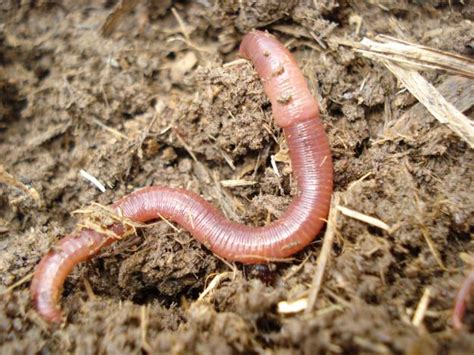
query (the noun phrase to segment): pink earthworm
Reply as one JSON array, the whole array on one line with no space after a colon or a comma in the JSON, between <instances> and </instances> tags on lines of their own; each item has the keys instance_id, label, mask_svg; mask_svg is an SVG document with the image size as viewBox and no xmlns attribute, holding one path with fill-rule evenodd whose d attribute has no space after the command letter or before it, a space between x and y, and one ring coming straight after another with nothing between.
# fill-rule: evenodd
<instances>
[{"instance_id":1,"label":"pink earthworm","mask_svg":"<svg viewBox=\"0 0 474 355\"><path fill-rule=\"evenodd\" d=\"M195 193L182 189L157 186L145 187L122 198L110 206L116 213L131 220L144 223L162 217L175 222L183 227L215 254L228 260L257 264L288 257L301 250L313 240L324 224L329 210L333 186L333 168L329 142L319 115L319 105L308 88L306 81L295 60L288 50L270 34L258 31L253 31L244 36L240 48L240 54L251 61L263 83L265 91L271 101L274 119L284 132L288 146L294 175L296 179L298 191L283 216L270 224L262 227L246 226L226 219L222 213ZM56 246L45 255L37 267L31 285L32 300L36 309L43 319L53 323L62 323L62 315L59 304L60 294L66 277L78 263L89 259L103 247L118 239L91 229L82 228L59 241ZM123 234L126 227L118 222L109 226L117 236Z\"/></svg>"},{"instance_id":2,"label":"pink earthworm","mask_svg":"<svg viewBox=\"0 0 474 355\"><path fill-rule=\"evenodd\" d=\"M452 319L453 325L455 329L460 330L463 326L462 320L466 309L466 304L469 298L470 294L473 290L474 284L474 270L471 270L467 277L463 282L460 288L456 297L455 305L453 314Z\"/></svg>"}]
</instances>

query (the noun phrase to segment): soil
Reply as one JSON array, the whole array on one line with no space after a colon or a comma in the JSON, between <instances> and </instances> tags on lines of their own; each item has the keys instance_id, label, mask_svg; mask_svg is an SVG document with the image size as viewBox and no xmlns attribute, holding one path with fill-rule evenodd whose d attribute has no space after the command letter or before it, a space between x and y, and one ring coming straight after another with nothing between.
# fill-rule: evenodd
<instances>
[{"instance_id":1,"label":"soil","mask_svg":"<svg viewBox=\"0 0 474 355\"><path fill-rule=\"evenodd\" d=\"M4 169L30 190L22 190L10 184L0 184L0 306L0 353L206 353L346 353L473 354L474 350L474 307L469 305L462 331L452 329L451 317L455 294L470 267L465 254L473 255L474 195L474 157L467 144L423 109L383 65L367 59L335 41L342 38L355 41L381 33L473 58L474 1L308 1L126 1L117 5L115 1L0 2L0 161ZM229 264L211 254L185 231L160 221L105 250L98 257L75 268L64 287L62 305L67 321L61 329L49 329L30 306L29 277L42 256L58 239L74 229L79 217L70 214L95 202L106 205L139 187L160 184L191 189L215 204L232 220L261 226L281 215L295 191L280 129L273 124L270 104L251 65L238 60L237 49L243 34L254 27L268 30L291 48L321 106L322 117L330 139L335 165L335 187L345 206L398 227L391 233L340 214L337 219L337 239L314 311L283 315L277 311L278 302L299 300L309 294L324 230L313 244L286 263L271 264L268 269ZM413 314L426 290L430 289L429 306L421 325L412 325ZM453 77L441 72L422 73L438 88ZM103 193L79 174L81 168L97 178L107 187ZM256 182L250 186L223 187L220 180L245 179ZM222 280L204 297L198 298L217 274ZM402 118L406 120L398 132L386 128ZM278 174L273 170L270 157L277 155ZM474 111L471 104L463 112L472 118ZM37 199L24 191L37 191Z\"/></svg>"}]
</instances>

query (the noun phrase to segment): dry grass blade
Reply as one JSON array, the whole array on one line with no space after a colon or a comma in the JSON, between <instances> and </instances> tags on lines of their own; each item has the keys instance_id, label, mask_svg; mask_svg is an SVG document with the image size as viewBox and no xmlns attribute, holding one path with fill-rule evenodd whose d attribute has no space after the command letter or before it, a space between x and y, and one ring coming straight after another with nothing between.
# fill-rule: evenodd
<instances>
[{"instance_id":1,"label":"dry grass blade","mask_svg":"<svg viewBox=\"0 0 474 355\"><path fill-rule=\"evenodd\" d=\"M326 266L329 260L336 232L336 223L338 211L338 207L340 199L340 195L336 193L333 198L330 211L326 230L321 251L317 262L316 271L313 277L312 284L309 294L306 312L311 312L314 308L321 286Z\"/></svg>"},{"instance_id":2,"label":"dry grass blade","mask_svg":"<svg viewBox=\"0 0 474 355\"><path fill-rule=\"evenodd\" d=\"M439 91L422 77L419 73L411 69L404 68L395 63L383 60L383 64L402 82L412 95L416 97L437 120L443 124L445 124L460 137L469 144L471 148L474 148L474 125L472 121L459 111L439 93Z\"/></svg>"},{"instance_id":3,"label":"dry grass blade","mask_svg":"<svg viewBox=\"0 0 474 355\"><path fill-rule=\"evenodd\" d=\"M179 25L181 32L186 39L187 40L189 41L190 39L189 33L190 33L185 23L177 11L176 8L172 7L171 10L171 11L173 15L177 21Z\"/></svg>"},{"instance_id":4,"label":"dry grass blade","mask_svg":"<svg viewBox=\"0 0 474 355\"><path fill-rule=\"evenodd\" d=\"M180 233L181 231L180 229L176 227L173 223L159 213L158 212L158 216L170 227L177 233Z\"/></svg>"},{"instance_id":5,"label":"dry grass blade","mask_svg":"<svg viewBox=\"0 0 474 355\"><path fill-rule=\"evenodd\" d=\"M414 129L414 123L429 114L423 103L417 103L397 119L389 122L385 125L381 134L382 139L375 143L382 143L386 141L396 141L401 139L414 141L420 139L422 133ZM468 112L474 105L473 96L474 98L474 80L457 75L448 77L442 82L436 88L443 97L453 105L461 112Z\"/></svg>"},{"instance_id":6,"label":"dry grass blade","mask_svg":"<svg viewBox=\"0 0 474 355\"><path fill-rule=\"evenodd\" d=\"M430 233L428 229L424 223L420 222L418 222L418 226L422 235L426 242L433 256L441 269L445 271L448 271L448 269L445 265L441 257L440 253L437 249L436 245L433 241L430 235Z\"/></svg>"},{"instance_id":7,"label":"dry grass blade","mask_svg":"<svg viewBox=\"0 0 474 355\"><path fill-rule=\"evenodd\" d=\"M91 121L110 133L116 137L116 138L121 139L130 140L130 138L124 134L117 130L113 128L106 125L96 118L92 117L94 118L91 118Z\"/></svg>"},{"instance_id":8,"label":"dry grass blade","mask_svg":"<svg viewBox=\"0 0 474 355\"><path fill-rule=\"evenodd\" d=\"M13 291L13 290L27 282L32 278L34 273L32 272L31 272L7 288L1 291L0 292L0 296L2 296L8 293Z\"/></svg>"},{"instance_id":9,"label":"dry grass blade","mask_svg":"<svg viewBox=\"0 0 474 355\"><path fill-rule=\"evenodd\" d=\"M138 0L122 0L113 10L107 17L106 20L102 26L101 31L104 36L109 36L115 29L126 14L131 12L139 2Z\"/></svg>"},{"instance_id":10,"label":"dry grass blade","mask_svg":"<svg viewBox=\"0 0 474 355\"><path fill-rule=\"evenodd\" d=\"M221 180L220 183L225 187L232 187L247 186L251 186L256 184L258 182L254 181L250 181L242 179L233 179L229 180Z\"/></svg>"},{"instance_id":11,"label":"dry grass blade","mask_svg":"<svg viewBox=\"0 0 474 355\"><path fill-rule=\"evenodd\" d=\"M149 343L148 344L147 338L149 319L149 313L150 309L149 305L142 305L140 308L140 328L142 347L143 350L148 353L152 353L152 348Z\"/></svg>"},{"instance_id":12,"label":"dry grass blade","mask_svg":"<svg viewBox=\"0 0 474 355\"><path fill-rule=\"evenodd\" d=\"M222 65L224 69L225 68L226 68L239 65L248 63L248 60L246 59L237 59L230 62L225 63Z\"/></svg>"},{"instance_id":13,"label":"dry grass blade","mask_svg":"<svg viewBox=\"0 0 474 355\"><path fill-rule=\"evenodd\" d=\"M197 158L193 152L191 148L182 138L179 134L176 134L176 136L178 140L183 146L184 148L188 153L194 161L198 163L199 162Z\"/></svg>"},{"instance_id":14,"label":"dry grass blade","mask_svg":"<svg viewBox=\"0 0 474 355\"><path fill-rule=\"evenodd\" d=\"M112 238L119 240L128 236L137 234L137 228L142 228L147 226L147 225L133 220L125 216L119 211L117 212L114 208L96 203L92 202L90 207L83 209L79 209L72 212L73 215L78 214L84 215L82 221L77 224L78 229L91 229ZM118 235L110 229L110 226L115 223L120 223L124 229L123 234Z\"/></svg>"},{"instance_id":15,"label":"dry grass blade","mask_svg":"<svg viewBox=\"0 0 474 355\"><path fill-rule=\"evenodd\" d=\"M424 70L429 69L437 69L446 71L453 74L462 75L474 79L474 60L451 53L420 45L404 41L387 36L381 35L375 37L376 41L365 38L359 43L363 46L356 50L366 56L372 58L383 59L398 63L402 65Z\"/></svg>"},{"instance_id":16,"label":"dry grass blade","mask_svg":"<svg viewBox=\"0 0 474 355\"><path fill-rule=\"evenodd\" d=\"M179 36L172 37L168 39L168 42L179 41L183 42L191 48L199 52L211 53L212 51L210 49L201 47L195 44L191 39L190 34L192 33L192 29L187 25L178 12L175 7L172 7L171 10L172 13L178 23L180 30L179 32L181 33L183 37Z\"/></svg>"},{"instance_id":17,"label":"dry grass blade","mask_svg":"<svg viewBox=\"0 0 474 355\"><path fill-rule=\"evenodd\" d=\"M452 73L462 75L474 80L474 61L468 58L396 39L386 36L378 36L376 41L366 38L359 43L352 43L344 40L340 44L356 47L356 51L361 53L368 58L381 61L427 109L436 119L447 126L469 144L474 149L474 124L441 95L438 90L423 78L415 69L440 69Z\"/></svg>"},{"instance_id":18,"label":"dry grass blade","mask_svg":"<svg viewBox=\"0 0 474 355\"><path fill-rule=\"evenodd\" d=\"M420 327L425 316L427 311L431 294L430 288L426 288L419 303L415 312L412 320L412 324L416 327Z\"/></svg>"},{"instance_id":19,"label":"dry grass blade","mask_svg":"<svg viewBox=\"0 0 474 355\"><path fill-rule=\"evenodd\" d=\"M358 346L367 351L364 353L381 354L390 354L391 352L389 348L385 345L381 343L376 343L368 339L364 338L360 336L355 336L353 341Z\"/></svg>"},{"instance_id":20,"label":"dry grass blade","mask_svg":"<svg viewBox=\"0 0 474 355\"><path fill-rule=\"evenodd\" d=\"M83 279L84 287L85 289L89 299L91 300L95 300L97 298L88 279L86 278Z\"/></svg>"},{"instance_id":21,"label":"dry grass blade","mask_svg":"<svg viewBox=\"0 0 474 355\"><path fill-rule=\"evenodd\" d=\"M211 291L218 287L221 282L225 279L226 279L230 278L233 274L233 272L223 272L223 273L216 275L210 283L206 288L200 295L198 299L199 300L203 300L207 295L211 293Z\"/></svg>"},{"instance_id":22,"label":"dry grass blade","mask_svg":"<svg viewBox=\"0 0 474 355\"><path fill-rule=\"evenodd\" d=\"M327 49L327 46L325 42L325 38L337 27L337 23L331 23L322 31L318 33L313 32L306 29L302 27L293 25L289 26L290 25L273 25L271 28L272 30L281 32L291 36L295 38L304 38L312 40L316 42L322 49Z\"/></svg>"},{"instance_id":23,"label":"dry grass blade","mask_svg":"<svg viewBox=\"0 0 474 355\"><path fill-rule=\"evenodd\" d=\"M301 270L309 259L311 257L312 253L310 252L298 266L291 270L282 277L282 280L285 281L289 280L292 277L300 271L302 271Z\"/></svg>"},{"instance_id":24,"label":"dry grass blade","mask_svg":"<svg viewBox=\"0 0 474 355\"><path fill-rule=\"evenodd\" d=\"M364 214L348 208L346 207L341 206L337 206L337 210L339 211L346 216L353 218L384 230L390 233L393 231L393 227L391 227L384 222L378 219Z\"/></svg>"},{"instance_id":25,"label":"dry grass blade","mask_svg":"<svg viewBox=\"0 0 474 355\"><path fill-rule=\"evenodd\" d=\"M16 188L22 191L30 196L36 202L38 206L42 206L42 200L37 190L24 184L6 171L0 163L0 183L2 183Z\"/></svg>"},{"instance_id":26,"label":"dry grass blade","mask_svg":"<svg viewBox=\"0 0 474 355\"><path fill-rule=\"evenodd\" d=\"M80 175L84 178L90 182L98 189L102 192L104 192L106 191L106 187L94 176L86 171L82 169L79 172Z\"/></svg>"},{"instance_id":27,"label":"dry grass blade","mask_svg":"<svg viewBox=\"0 0 474 355\"><path fill-rule=\"evenodd\" d=\"M284 25L275 25L271 26L272 30L281 32L296 38L303 38L312 39L312 38L309 32L304 28L300 26L290 25L292 26Z\"/></svg>"}]
</instances>

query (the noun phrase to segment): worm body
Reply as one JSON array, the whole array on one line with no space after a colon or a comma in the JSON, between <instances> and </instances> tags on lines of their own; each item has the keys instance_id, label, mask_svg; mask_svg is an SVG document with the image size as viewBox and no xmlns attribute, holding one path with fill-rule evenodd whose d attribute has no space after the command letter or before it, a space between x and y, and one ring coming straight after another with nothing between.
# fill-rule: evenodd
<instances>
[{"instance_id":1,"label":"worm body","mask_svg":"<svg viewBox=\"0 0 474 355\"><path fill-rule=\"evenodd\" d=\"M135 221L145 222L162 217L174 221L183 227L215 254L227 259L244 263L262 263L270 260L288 257L308 245L319 232L328 213L333 185L333 175L332 160L327 137L320 119L318 105L309 90L303 76L289 51L271 35L256 30L244 36L239 52L251 61L264 84L264 88L271 101L273 114L277 124L283 128L287 140L292 165L298 188L298 192L285 213L281 218L264 227L254 227L243 225L227 220L222 213L199 196L187 190L157 186L147 187L131 193L112 205L117 213ZM57 323L62 321L59 305L60 294L65 278L76 264L93 256L101 247L112 243L115 239L88 229L83 229L64 238L42 260L36 270L31 286L32 298L36 308L44 319ZM117 235L123 233L124 227L115 223L112 228Z\"/></svg>"},{"instance_id":2,"label":"worm body","mask_svg":"<svg viewBox=\"0 0 474 355\"><path fill-rule=\"evenodd\" d=\"M460 288L456 297L455 305L452 320L454 328L458 330L462 329L463 325L462 321L466 310L467 303L470 298L470 294L472 293L474 284L474 270L471 270L467 277L463 282Z\"/></svg>"}]
</instances>

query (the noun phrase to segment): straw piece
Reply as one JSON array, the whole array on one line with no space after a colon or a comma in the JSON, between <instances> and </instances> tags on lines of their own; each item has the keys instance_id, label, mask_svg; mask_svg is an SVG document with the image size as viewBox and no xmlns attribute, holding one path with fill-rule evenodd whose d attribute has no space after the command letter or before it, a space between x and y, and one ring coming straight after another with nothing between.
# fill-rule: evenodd
<instances>
[{"instance_id":1,"label":"straw piece","mask_svg":"<svg viewBox=\"0 0 474 355\"><path fill-rule=\"evenodd\" d=\"M423 78L419 73L413 70L404 68L392 62L383 60L383 63L405 86L409 90L411 94L415 96L439 122L446 125L459 136L470 145L471 148L474 148L474 125L472 121L459 111L441 95L437 89Z\"/></svg>"}]
</instances>

